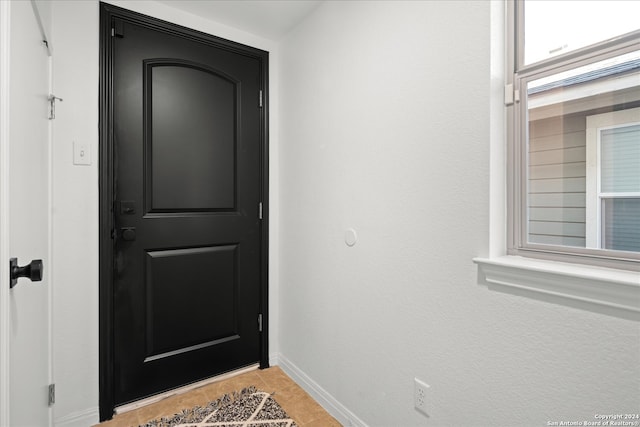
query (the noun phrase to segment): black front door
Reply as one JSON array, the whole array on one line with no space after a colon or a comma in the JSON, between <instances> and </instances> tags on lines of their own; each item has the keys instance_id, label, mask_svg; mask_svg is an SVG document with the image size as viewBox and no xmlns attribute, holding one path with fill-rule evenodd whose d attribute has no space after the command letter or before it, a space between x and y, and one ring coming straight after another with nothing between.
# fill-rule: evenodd
<instances>
[{"instance_id":1,"label":"black front door","mask_svg":"<svg viewBox=\"0 0 640 427\"><path fill-rule=\"evenodd\" d=\"M261 361L261 325L262 232L264 117L262 98L266 52L220 43L215 40L140 16L110 16L111 129L112 253L113 394L115 406Z\"/></svg>"}]
</instances>

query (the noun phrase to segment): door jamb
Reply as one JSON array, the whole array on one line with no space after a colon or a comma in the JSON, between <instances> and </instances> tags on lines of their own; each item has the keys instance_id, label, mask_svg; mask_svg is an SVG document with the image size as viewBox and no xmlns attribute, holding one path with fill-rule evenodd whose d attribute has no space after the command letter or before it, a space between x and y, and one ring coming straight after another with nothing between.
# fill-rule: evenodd
<instances>
[{"instance_id":1,"label":"door jamb","mask_svg":"<svg viewBox=\"0 0 640 427\"><path fill-rule=\"evenodd\" d=\"M112 418L115 405L114 392L114 357L113 344L114 338L113 319L113 248L112 244L113 220L112 210L114 202L113 173L112 90L112 49L111 22L116 18L142 25L205 43L213 46L256 58L261 64L261 85L264 97L261 119L261 189L263 212L261 224L260 297L260 310L263 319L260 340L260 369L269 367L268 338L269 334L268 297L268 249L269 199L268 194L269 178L268 79L268 52L135 12L116 6L100 2L100 37L99 144L99 302L99 390L100 422Z\"/></svg>"}]
</instances>

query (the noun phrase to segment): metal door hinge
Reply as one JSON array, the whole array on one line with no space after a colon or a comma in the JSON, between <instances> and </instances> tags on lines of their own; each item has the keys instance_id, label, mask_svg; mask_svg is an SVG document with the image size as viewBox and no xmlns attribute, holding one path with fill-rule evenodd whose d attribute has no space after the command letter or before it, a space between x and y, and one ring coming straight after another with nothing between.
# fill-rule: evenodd
<instances>
[{"instance_id":1,"label":"metal door hinge","mask_svg":"<svg viewBox=\"0 0 640 427\"><path fill-rule=\"evenodd\" d=\"M259 107L262 108L263 106L263 92L261 89L259 92Z\"/></svg>"},{"instance_id":2,"label":"metal door hinge","mask_svg":"<svg viewBox=\"0 0 640 427\"><path fill-rule=\"evenodd\" d=\"M263 206L262 202L259 202L258 209L258 216L261 221L263 218Z\"/></svg>"},{"instance_id":3,"label":"metal door hinge","mask_svg":"<svg viewBox=\"0 0 640 427\"><path fill-rule=\"evenodd\" d=\"M50 94L48 98L49 103L50 105L49 116L49 120L51 120L55 119L55 103L57 99L61 102L64 100L52 94Z\"/></svg>"},{"instance_id":4,"label":"metal door hinge","mask_svg":"<svg viewBox=\"0 0 640 427\"><path fill-rule=\"evenodd\" d=\"M515 89L514 88L513 84L506 84L504 90L504 102L506 106L513 105L511 104L518 103L520 100L520 95L519 90Z\"/></svg>"},{"instance_id":5,"label":"metal door hinge","mask_svg":"<svg viewBox=\"0 0 640 427\"><path fill-rule=\"evenodd\" d=\"M50 384L48 387L48 406L51 406L55 404L55 384Z\"/></svg>"},{"instance_id":6,"label":"metal door hinge","mask_svg":"<svg viewBox=\"0 0 640 427\"><path fill-rule=\"evenodd\" d=\"M113 23L111 31L111 36L114 37L123 38L124 34L124 21L117 19L113 21Z\"/></svg>"},{"instance_id":7,"label":"metal door hinge","mask_svg":"<svg viewBox=\"0 0 640 427\"><path fill-rule=\"evenodd\" d=\"M263 331L262 316L262 314L259 314L258 317L258 331L261 332Z\"/></svg>"}]
</instances>

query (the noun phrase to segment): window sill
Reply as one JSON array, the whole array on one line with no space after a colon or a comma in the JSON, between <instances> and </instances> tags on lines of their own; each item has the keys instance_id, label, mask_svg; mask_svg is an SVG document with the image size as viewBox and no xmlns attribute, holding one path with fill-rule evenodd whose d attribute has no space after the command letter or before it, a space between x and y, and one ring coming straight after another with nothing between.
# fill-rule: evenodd
<instances>
[{"instance_id":1,"label":"window sill","mask_svg":"<svg viewBox=\"0 0 640 427\"><path fill-rule=\"evenodd\" d=\"M640 273L599 267L588 266L552 261L546 261L515 256L503 256L494 258L474 258L473 260L479 267L479 283L486 286L491 290L508 293L627 319L640 321Z\"/></svg>"}]
</instances>

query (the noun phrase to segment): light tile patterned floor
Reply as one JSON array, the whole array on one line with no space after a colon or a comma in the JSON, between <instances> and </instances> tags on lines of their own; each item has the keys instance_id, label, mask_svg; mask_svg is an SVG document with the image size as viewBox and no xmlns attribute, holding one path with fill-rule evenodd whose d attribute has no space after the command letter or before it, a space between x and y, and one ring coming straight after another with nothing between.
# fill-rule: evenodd
<instances>
[{"instance_id":1,"label":"light tile patterned floor","mask_svg":"<svg viewBox=\"0 0 640 427\"><path fill-rule=\"evenodd\" d=\"M111 420L97 425L101 427L136 427L154 419L175 414L181 410L204 404L217 399L223 395L252 385L260 390L268 392L275 392L273 397L287 413L301 427L341 427L340 423L332 417L300 387L292 380L278 367L272 367L267 369L248 372L232 378L204 386L183 394L169 397L159 402L123 414L117 415Z\"/></svg>"}]
</instances>

